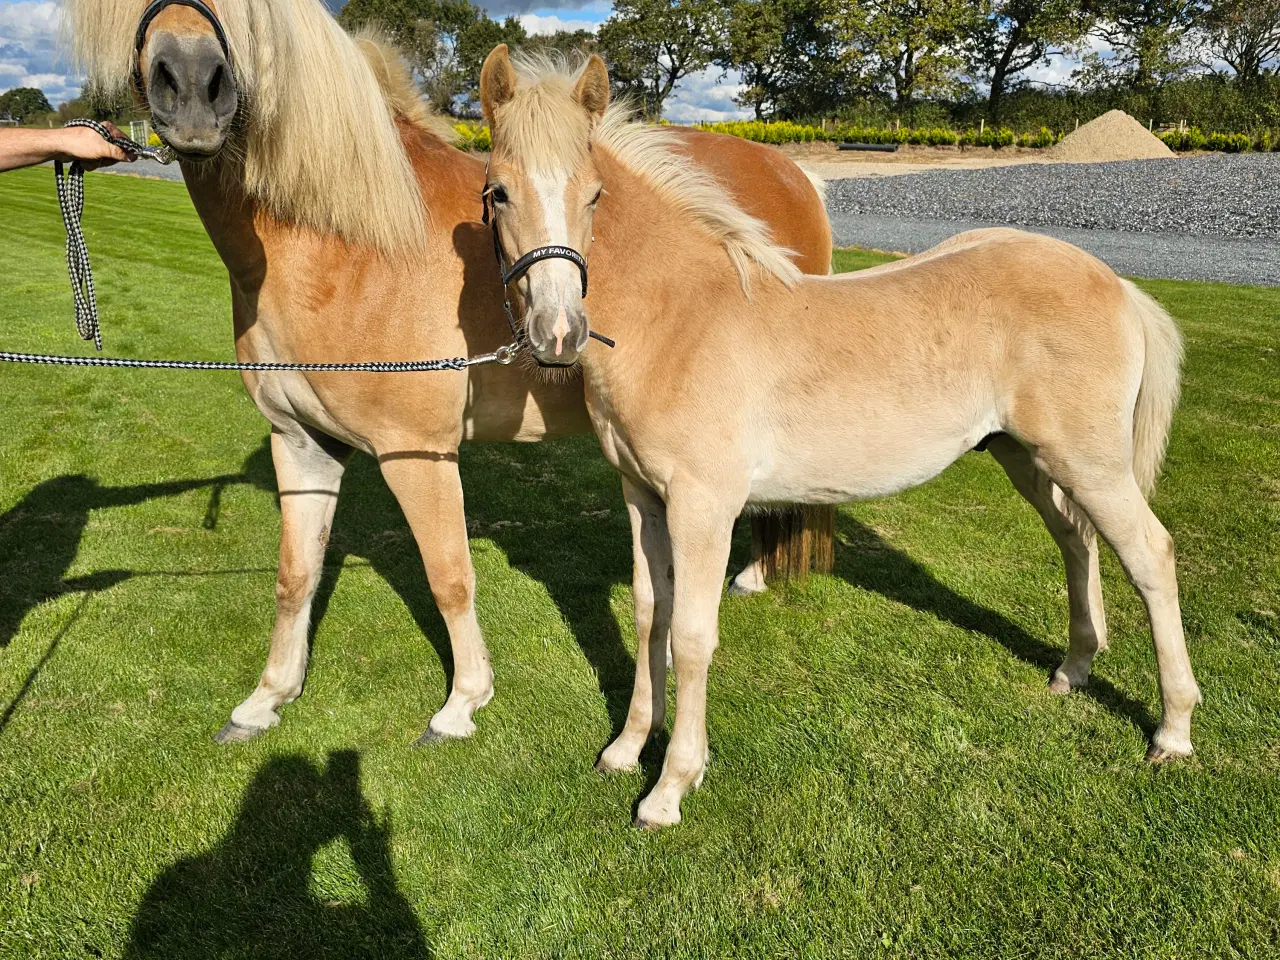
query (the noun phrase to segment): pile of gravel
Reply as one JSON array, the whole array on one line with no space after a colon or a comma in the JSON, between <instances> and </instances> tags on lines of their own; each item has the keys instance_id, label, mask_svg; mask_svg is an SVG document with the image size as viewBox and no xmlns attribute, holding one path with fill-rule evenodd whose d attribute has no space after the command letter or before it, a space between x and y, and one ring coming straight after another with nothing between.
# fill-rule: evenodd
<instances>
[{"instance_id":1,"label":"pile of gravel","mask_svg":"<svg viewBox=\"0 0 1280 960\"><path fill-rule=\"evenodd\" d=\"M947 170L878 178L840 180L829 183L828 208L832 213L874 214L905 218L1149 232L1171 232L1213 237L1280 239L1280 154L1216 154L1187 158L1082 164L1031 164L974 170Z\"/></svg>"},{"instance_id":2,"label":"pile of gravel","mask_svg":"<svg viewBox=\"0 0 1280 960\"><path fill-rule=\"evenodd\" d=\"M1135 119L1123 111L1117 109L1109 111L1080 127L1045 152L1048 158L1055 161L1072 162L1096 162L1166 158L1175 156L1169 147Z\"/></svg>"}]
</instances>

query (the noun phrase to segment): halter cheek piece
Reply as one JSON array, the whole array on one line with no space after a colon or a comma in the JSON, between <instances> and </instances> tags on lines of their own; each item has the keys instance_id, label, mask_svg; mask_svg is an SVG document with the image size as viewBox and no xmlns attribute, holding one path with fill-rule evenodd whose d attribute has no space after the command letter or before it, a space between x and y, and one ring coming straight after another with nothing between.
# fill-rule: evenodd
<instances>
[{"instance_id":1,"label":"halter cheek piece","mask_svg":"<svg viewBox=\"0 0 1280 960\"><path fill-rule=\"evenodd\" d=\"M487 185L482 195L483 213L481 222L491 227L495 254L505 292L510 285L522 278L535 263L548 259L563 259L572 263L578 268L581 278L581 295L585 300L588 290L588 272L586 260L577 250L561 245L548 245L532 249L523 255L508 269L498 235L497 224L492 212L490 192ZM504 297L504 309L513 334L520 337L509 295ZM616 345L613 340L590 329L588 335L612 348Z\"/></svg>"},{"instance_id":2,"label":"halter cheek piece","mask_svg":"<svg viewBox=\"0 0 1280 960\"><path fill-rule=\"evenodd\" d=\"M211 26L228 64L231 60L229 45L224 29L213 10L201 0L152 0L141 16L135 38L135 60L132 78L135 88L141 93L145 90L139 59L146 42L147 33L154 19L163 11L171 6L186 6L200 14Z\"/></svg>"}]
</instances>

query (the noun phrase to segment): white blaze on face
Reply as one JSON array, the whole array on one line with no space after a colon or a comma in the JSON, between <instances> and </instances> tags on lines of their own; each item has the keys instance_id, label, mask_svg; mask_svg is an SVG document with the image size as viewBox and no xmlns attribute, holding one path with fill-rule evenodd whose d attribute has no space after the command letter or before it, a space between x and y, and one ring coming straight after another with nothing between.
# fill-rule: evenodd
<instances>
[{"instance_id":1,"label":"white blaze on face","mask_svg":"<svg viewBox=\"0 0 1280 960\"><path fill-rule=\"evenodd\" d=\"M542 207L548 244L571 247L567 223L566 196L568 177L565 173L535 173L531 179ZM564 339L570 332L565 300L569 284L575 277L569 276L573 265L561 260L543 261L550 268L542 272L550 278L551 288L546 291L557 310L556 319L551 331L556 340L555 355L559 357L562 353Z\"/></svg>"}]
</instances>

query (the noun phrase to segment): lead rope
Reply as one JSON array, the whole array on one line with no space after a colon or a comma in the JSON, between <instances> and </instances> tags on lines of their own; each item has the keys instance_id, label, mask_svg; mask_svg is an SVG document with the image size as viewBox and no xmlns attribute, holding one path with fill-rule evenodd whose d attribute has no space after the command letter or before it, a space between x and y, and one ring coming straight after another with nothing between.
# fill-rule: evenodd
<instances>
[{"instance_id":1,"label":"lead rope","mask_svg":"<svg viewBox=\"0 0 1280 960\"><path fill-rule=\"evenodd\" d=\"M491 363L510 364L519 349L516 342L488 353L469 358L460 357L421 361L389 361L320 363L186 361L64 356L0 351L0 362L69 366L191 370L341 372L373 372L384 373L454 371ZM55 161L55 179L59 204L67 234L66 253L74 303L76 328L82 339L93 342L97 350L101 352L102 344L95 292L87 246L81 226L84 204L84 170L79 161L73 161L65 173L62 161ZM168 164L175 158L167 146L156 148L141 145L126 137L115 137L104 124L89 119L76 119L65 125L87 127L127 153Z\"/></svg>"},{"instance_id":2,"label":"lead rope","mask_svg":"<svg viewBox=\"0 0 1280 960\"><path fill-rule=\"evenodd\" d=\"M102 351L102 344L95 290L88 251L81 224L84 206L84 170L79 160L73 160L65 173L62 160L55 160L55 178L58 200L66 232L66 257L74 304L76 327L81 339L94 342L95 350ZM75 119L67 123L65 127L86 127L99 134L103 139L135 157L147 157L163 164L172 163L173 155L167 147L155 148L141 145L126 137L117 137L103 124L90 119Z\"/></svg>"}]
</instances>

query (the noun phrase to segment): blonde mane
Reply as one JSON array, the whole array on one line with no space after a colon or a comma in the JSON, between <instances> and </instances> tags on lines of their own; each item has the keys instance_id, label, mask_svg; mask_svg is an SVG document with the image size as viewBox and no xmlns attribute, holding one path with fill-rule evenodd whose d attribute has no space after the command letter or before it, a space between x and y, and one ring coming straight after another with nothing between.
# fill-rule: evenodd
<instances>
[{"instance_id":1,"label":"blonde mane","mask_svg":"<svg viewBox=\"0 0 1280 960\"><path fill-rule=\"evenodd\" d=\"M802 275L792 258L794 253L774 243L767 225L743 211L717 181L679 152L677 138L662 127L634 121L634 108L626 103L614 102L592 132L586 114L573 102L572 92L581 68L558 58L518 54L511 60L521 83L516 98L500 109L503 136L515 144L522 158L535 166L572 167L579 162L588 142L607 151L625 167L645 180L664 200L723 246L741 279L744 290L748 290L752 264L791 287Z\"/></svg>"},{"instance_id":2,"label":"blonde mane","mask_svg":"<svg viewBox=\"0 0 1280 960\"><path fill-rule=\"evenodd\" d=\"M348 36L318 0L217 0L217 12L227 34L233 67L242 99L236 136L226 149L230 168L243 161L243 186L273 217L375 248L392 257L411 255L425 247L427 213L396 121L452 141L452 135L419 98L399 53L374 35ZM90 80L112 91L127 88L134 61L134 37L146 0L66 0L65 24L77 59Z\"/></svg>"}]
</instances>

